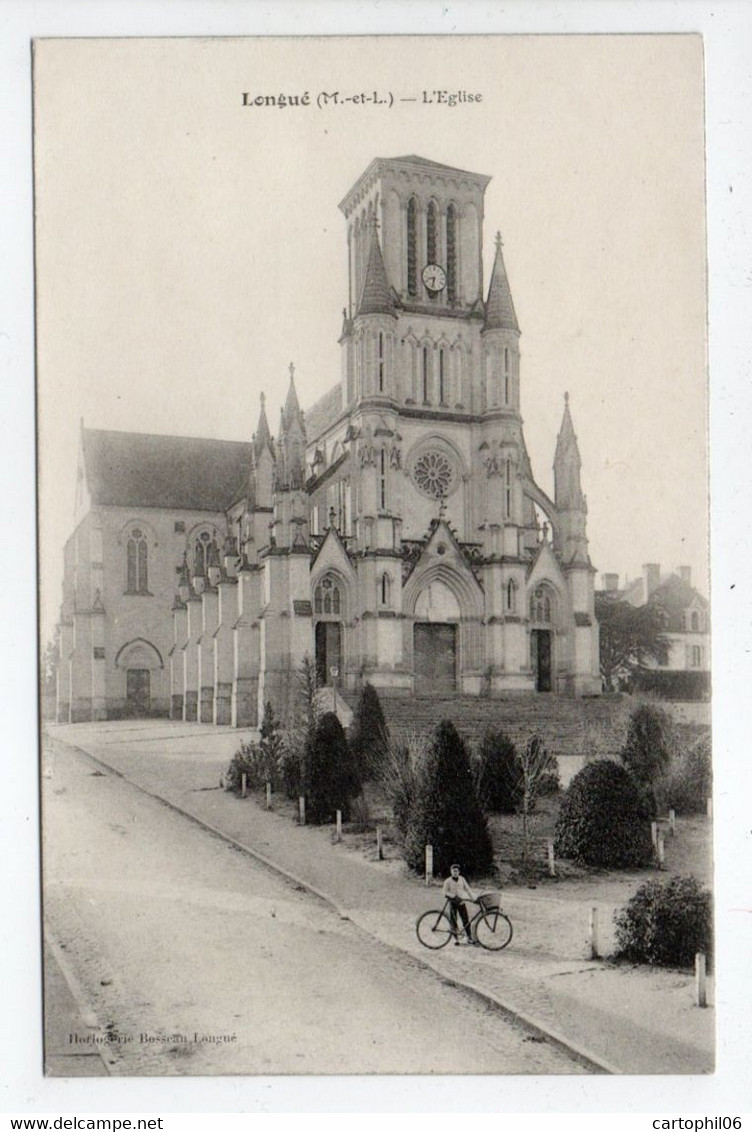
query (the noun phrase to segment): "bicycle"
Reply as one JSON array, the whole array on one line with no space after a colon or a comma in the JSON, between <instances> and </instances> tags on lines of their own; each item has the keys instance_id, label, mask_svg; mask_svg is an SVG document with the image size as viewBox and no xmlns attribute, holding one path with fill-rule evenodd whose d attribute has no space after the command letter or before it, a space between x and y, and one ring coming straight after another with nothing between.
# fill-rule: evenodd
<instances>
[{"instance_id":1,"label":"bicycle","mask_svg":"<svg viewBox=\"0 0 752 1132\"><path fill-rule=\"evenodd\" d=\"M478 911L468 920L473 941L488 950L499 951L509 945L513 935L513 927L511 921L501 908L498 894L492 893L479 896L478 900L465 902L479 904ZM465 934L464 927L453 927L448 910L452 901L447 897L442 908L427 911L420 916L416 923L416 933L421 944L430 949L440 949L447 945L452 938L458 941Z\"/></svg>"}]
</instances>

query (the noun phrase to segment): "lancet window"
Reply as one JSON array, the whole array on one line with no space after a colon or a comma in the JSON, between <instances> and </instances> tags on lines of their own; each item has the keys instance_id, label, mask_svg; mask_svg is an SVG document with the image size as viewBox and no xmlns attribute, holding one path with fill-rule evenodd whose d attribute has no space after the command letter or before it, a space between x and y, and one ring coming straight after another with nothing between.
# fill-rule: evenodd
<instances>
[{"instance_id":1,"label":"lancet window","mask_svg":"<svg viewBox=\"0 0 752 1132\"><path fill-rule=\"evenodd\" d=\"M127 540L126 557L126 592L134 594L144 594L148 592L148 550L146 537L139 527L133 527L130 532Z\"/></svg>"}]
</instances>

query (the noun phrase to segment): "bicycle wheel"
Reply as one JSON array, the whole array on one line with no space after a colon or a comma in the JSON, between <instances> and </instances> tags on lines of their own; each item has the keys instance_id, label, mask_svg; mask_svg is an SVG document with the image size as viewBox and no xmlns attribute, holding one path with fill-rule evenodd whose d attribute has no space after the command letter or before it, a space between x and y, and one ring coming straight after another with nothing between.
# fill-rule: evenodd
<instances>
[{"instance_id":1,"label":"bicycle wheel","mask_svg":"<svg viewBox=\"0 0 752 1132\"><path fill-rule=\"evenodd\" d=\"M494 951L503 949L510 943L513 933L512 923L506 915L499 911L491 911L483 914L475 923L475 938L483 948Z\"/></svg>"},{"instance_id":2,"label":"bicycle wheel","mask_svg":"<svg viewBox=\"0 0 752 1132\"><path fill-rule=\"evenodd\" d=\"M440 911L433 910L426 912L419 917L416 923L416 931L419 941L426 947L432 949L440 949L448 943L454 934L449 919Z\"/></svg>"}]
</instances>

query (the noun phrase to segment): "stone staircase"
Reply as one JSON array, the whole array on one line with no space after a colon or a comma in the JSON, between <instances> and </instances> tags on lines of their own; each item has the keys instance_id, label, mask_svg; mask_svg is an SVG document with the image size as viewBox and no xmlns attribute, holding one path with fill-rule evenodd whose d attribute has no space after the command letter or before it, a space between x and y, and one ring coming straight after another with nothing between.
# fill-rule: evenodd
<instances>
[{"instance_id":1,"label":"stone staircase","mask_svg":"<svg viewBox=\"0 0 752 1132\"><path fill-rule=\"evenodd\" d=\"M628 717L633 705L629 698L618 695L577 699L543 695L511 695L501 698L482 698L471 696L400 696L380 693L381 704L392 736L399 741L416 732L431 733L443 719L450 719L466 741L477 747L486 729L504 730L520 746L533 734L539 734L550 751L559 758L576 757L583 761L588 757L615 757L622 746L626 733Z\"/></svg>"}]
</instances>

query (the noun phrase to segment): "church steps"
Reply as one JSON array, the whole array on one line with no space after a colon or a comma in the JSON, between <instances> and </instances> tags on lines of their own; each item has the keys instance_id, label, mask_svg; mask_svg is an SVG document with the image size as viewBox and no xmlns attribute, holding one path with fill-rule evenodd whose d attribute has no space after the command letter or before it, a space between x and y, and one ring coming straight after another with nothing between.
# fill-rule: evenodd
<instances>
[{"instance_id":1,"label":"church steps","mask_svg":"<svg viewBox=\"0 0 752 1132\"><path fill-rule=\"evenodd\" d=\"M390 732L398 741L417 731L430 733L442 719L450 719L464 739L477 747L487 729L504 730L518 744L524 744L532 734L540 734L549 750L558 757L594 755L615 758L624 740L631 703L621 696L577 700L552 696L526 695L484 699L470 696L421 696L401 697L385 694L379 697Z\"/></svg>"}]
</instances>

